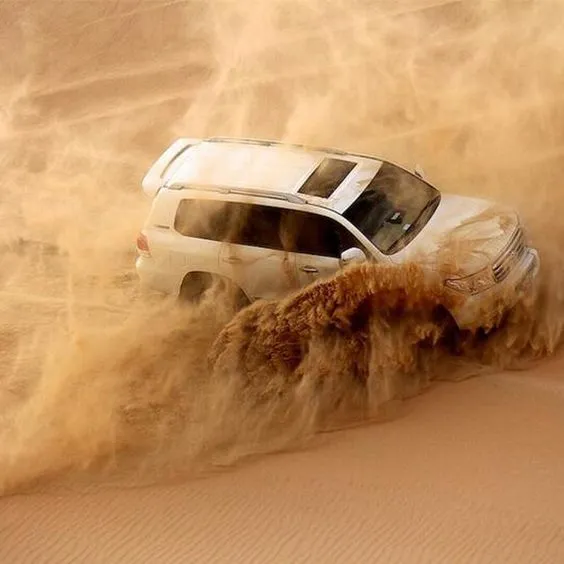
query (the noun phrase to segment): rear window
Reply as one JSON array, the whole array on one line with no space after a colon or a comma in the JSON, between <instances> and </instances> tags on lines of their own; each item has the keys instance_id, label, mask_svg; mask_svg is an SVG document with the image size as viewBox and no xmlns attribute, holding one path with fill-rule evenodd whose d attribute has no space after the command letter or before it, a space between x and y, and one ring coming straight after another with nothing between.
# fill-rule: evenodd
<instances>
[{"instance_id":1,"label":"rear window","mask_svg":"<svg viewBox=\"0 0 564 564\"><path fill-rule=\"evenodd\" d=\"M227 239L232 228L230 220L224 216L225 206L224 202L213 200L201 200L185 199L180 202L176 213L174 225L175 230L184 236L212 240L222 241Z\"/></svg>"},{"instance_id":2,"label":"rear window","mask_svg":"<svg viewBox=\"0 0 564 564\"><path fill-rule=\"evenodd\" d=\"M337 188L346 178L356 166L356 163L346 160L331 158L325 158L308 178L301 187L298 192L303 194L325 198L329 198Z\"/></svg>"}]
</instances>

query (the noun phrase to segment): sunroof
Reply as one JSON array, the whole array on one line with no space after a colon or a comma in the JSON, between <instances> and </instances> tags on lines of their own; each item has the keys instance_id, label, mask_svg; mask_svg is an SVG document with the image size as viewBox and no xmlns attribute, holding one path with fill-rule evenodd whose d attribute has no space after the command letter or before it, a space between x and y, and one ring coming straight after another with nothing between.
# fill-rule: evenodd
<instances>
[{"instance_id":1,"label":"sunroof","mask_svg":"<svg viewBox=\"0 0 564 564\"><path fill-rule=\"evenodd\" d=\"M297 192L308 195L329 198L350 173L357 164L350 161L332 158L325 158L307 179Z\"/></svg>"}]
</instances>

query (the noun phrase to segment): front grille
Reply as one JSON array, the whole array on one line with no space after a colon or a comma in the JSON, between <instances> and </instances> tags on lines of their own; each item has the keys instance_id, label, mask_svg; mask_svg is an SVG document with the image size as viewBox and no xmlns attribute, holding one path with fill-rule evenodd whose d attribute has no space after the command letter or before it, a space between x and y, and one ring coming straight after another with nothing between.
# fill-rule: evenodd
<instances>
[{"instance_id":1,"label":"front grille","mask_svg":"<svg viewBox=\"0 0 564 564\"><path fill-rule=\"evenodd\" d=\"M510 241L498 257L492 268L494 277L497 282L501 282L507 277L514 266L521 261L526 251L524 235L521 227L518 227L512 236Z\"/></svg>"}]
</instances>

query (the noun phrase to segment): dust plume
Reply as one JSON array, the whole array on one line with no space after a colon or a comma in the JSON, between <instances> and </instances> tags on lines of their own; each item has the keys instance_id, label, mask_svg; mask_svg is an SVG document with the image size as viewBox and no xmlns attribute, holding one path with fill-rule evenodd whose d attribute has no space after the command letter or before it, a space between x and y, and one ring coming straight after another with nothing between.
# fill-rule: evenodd
<instances>
[{"instance_id":1,"label":"dust plume","mask_svg":"<svg viewBox=\"0 0 564 564\"><path fill-rule=\"evenodd\" d=\"M564 307L562 259L564 196L560 186L563 161L563 43L560 25L564 7L557 1L417 0L316 0L140 2L136 1L46 3L30 0L0 5L0 43L7 52L0 62L0 149L3 174L0 213L0 359L0 489L10 490L65 470L146 466L163 472L231 462L244 455L301 444L332 419L370 417L385 404L418 391L448 373L458 376L515 365L554 353L561 344ZM229 312L212 300L195 309L177 307L171 301L139 294L133 266L135 237L150 206L138 185L148 166L173 138L187 136L224 135L281 139L376 154L411 167L420 162L430 180L443 191L489 198L517 209L543 261L536 301L518 306L500 330L486 338L453 334L447 318L436 314L445 299L439 287L422 281L415 266L393 272L352 270L275 303L258 302L229 322Z\"/></svg>"},{"instance_id":2,"label":"dust plume","mask_svg":"<svg viewBox=\"0 0 564 564\"><path fill-rule=\"evenodd\" d=\"M441 286L430 282L418 267L395 268L363 265L346 270L332 279L321 281L279 302L258 301L233 318L219 295L209 295L198 308L174 308L168 303L133 315L128 321L105 331L87 331L53 340L42 373L25 403L14 408L3 443L4 465L3 487L8 489L62 471L92 467L112 472L133 463L141 477L188 472L233 462L249 454L300 445L320 430L367 417L377 417L395 401L420 391L448 368L451 379L476 365L456 366L447 359L449 320L440 311L450 303Z\"/></svg>"}]
</instances>

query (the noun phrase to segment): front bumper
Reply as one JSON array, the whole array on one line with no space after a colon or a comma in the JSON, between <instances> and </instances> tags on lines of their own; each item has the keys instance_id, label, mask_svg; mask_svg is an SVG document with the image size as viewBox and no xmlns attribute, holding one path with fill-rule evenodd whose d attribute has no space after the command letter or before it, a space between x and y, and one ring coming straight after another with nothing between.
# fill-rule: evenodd
<instances>
[{"instance_id":1,"label":"front bumper","mask_svg":"<svg viewBox=\"0 0 564 564\"><path fill-rule=\"evenodd\" d=\"M469 295L461 305L454 308L451 312L458 326L462 329L475 329L481 327L486 328L496 326L503 314L510 309L521 299L528 294L531 290L540 268L540 261L539 254L536 249L527 247L520 262L515 265L507 277L487 290L475 295Z\"/></svg>"}]
</instances>

